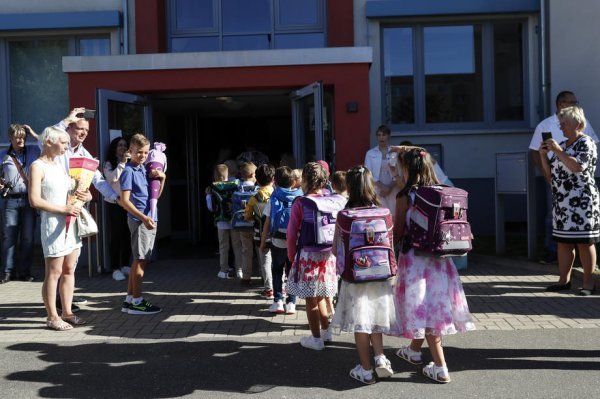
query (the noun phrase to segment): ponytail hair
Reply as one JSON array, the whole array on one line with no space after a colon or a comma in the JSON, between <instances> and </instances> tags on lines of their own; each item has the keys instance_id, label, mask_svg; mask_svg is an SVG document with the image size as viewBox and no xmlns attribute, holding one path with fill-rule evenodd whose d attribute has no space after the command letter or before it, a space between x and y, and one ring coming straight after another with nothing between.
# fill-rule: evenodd
<instances>
[{"instance_id":1,"label":"ponytail hair","mask_svg":"<svg viewBox=\"0 0 600 399\"><path fill-rule=\"evenodd\" d=\"M430 155L425 149L418 147L412 147L402 154L401 160L401 164L407 172L407 179L405 187L398 193L398 196L407 195L411 189L417 186L423 186L439 184L439 182L435 174L433 163L433 161Z\"/></svg>"},{"instance_id":2,"label":"ponytail hair","mask_svg":"<svg viewBox=\"0 0 600 399\"><path fill-rule=\"evenodd\" d=\"M302 180L305 190L305 194L313 193L324 188L327 182L327 177L325 169L317 162L309 162L304 166L302 173Z\"/></svg>"},{"instance_id":3,"label":"ponytail hair","mask_svg":"<svg viewBox=\"0 0 600 399\"><path fill-rule=\"evenodd\" d=\"M346 174L346 181L349 197L346 208L351 208L369 206L381 206L376 193L373 179L370 170L363 165L358 165L348 170Z\"/></svg>"}]
</instances>

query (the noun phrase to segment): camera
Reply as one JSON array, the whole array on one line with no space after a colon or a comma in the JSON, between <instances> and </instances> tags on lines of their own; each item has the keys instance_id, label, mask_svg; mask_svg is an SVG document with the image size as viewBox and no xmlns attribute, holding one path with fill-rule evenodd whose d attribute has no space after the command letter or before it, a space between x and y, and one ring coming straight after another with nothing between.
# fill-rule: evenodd
<instances>
[{"instance_id":1,"label":"camera","mask_svg":"<svg viewBox=\"0 0 600 399\"><path fill-rule=\"evenodd\" d=\"M84 112L82 113L78 113L76 116L79 118L90 119L94 119L96 114L96 110L88 109L84 109Z\"/></svg>"},{"instance_id":2,"label":"camera","mask_svg":"<svg viewBox=\"0 0 600 399\"><path fill-rule=\"evenodd\" d=\"M0 177L0 197L2 198L6 198L12 187L12 186L9 182L4 179L4 177Z\"/></svg>"}]
</instances>

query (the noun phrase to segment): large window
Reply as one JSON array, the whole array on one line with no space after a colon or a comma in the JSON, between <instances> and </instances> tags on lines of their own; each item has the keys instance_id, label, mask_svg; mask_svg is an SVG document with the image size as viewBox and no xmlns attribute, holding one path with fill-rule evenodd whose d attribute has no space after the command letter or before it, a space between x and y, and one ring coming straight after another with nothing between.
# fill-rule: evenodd
<instances>
[{"instance_id":1,"label":"large window","mask_svg":"<svg viewBox=\"0 0 600 399\"><path fill-rule=\"evenodd\" d=\"M69 55L110 55L110 41L108 37L89 37L85 36L77 37L72 37L57 38L0 40L0 58L8 59L6 74L7 90L0 94L6 98L8 115L1 114L8 119L7 123L25 123L31 125L39 134L45 126L55 123L67 114L69 107L67 75L62 71L62 57ZM0 143L6 142L6 138L3 134L0 138Z\"/></svg>"},{"instance_id":2,"label":"large window","mask_svg":"<svg viewBox=\"0 0 600 399\"><path fill-rule=\"evenodd\" d=\"M244 50L251 50L281 48L311 48L326 47L325 28L325 0L170 0L168 10L170 14L169 39L170 51L177 52Z\"/></svg>"},{"instance_id":3,"label":"large window","mask_svg":"<svg viewBox=\"0 0 600 399\"><path fill-rule=\"evenodd\" d=\"M526 114L524 92L525 69L524 65L523 22L484 22L473 24L435 25L416 25L383 28L383 61L385 106L384 110L386 123L393 125L404 125L408 128L420 130L498 126L498 124L513 125L525 124Z\"/></svg>"}]
</instances>

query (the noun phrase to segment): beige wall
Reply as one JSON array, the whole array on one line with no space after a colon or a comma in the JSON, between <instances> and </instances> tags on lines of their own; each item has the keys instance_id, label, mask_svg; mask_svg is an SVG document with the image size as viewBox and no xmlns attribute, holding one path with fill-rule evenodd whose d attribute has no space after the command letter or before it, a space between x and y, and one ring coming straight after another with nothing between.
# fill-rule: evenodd
<instances>
[{"instance_id":1,"label":"beige wall","mask_svg":"<svg viewBox=\"0 0 600 399\"><path fill-rule=\"evenodd\" d=\"M570 90L575 92L589 120L597 133L600 133L600 40L600 0L549 0L549 38L550 52L549 56L550 74L550 92L552 109L554 109L554 99L557 93L563 90Z\"/></svg>"}]
</instances>

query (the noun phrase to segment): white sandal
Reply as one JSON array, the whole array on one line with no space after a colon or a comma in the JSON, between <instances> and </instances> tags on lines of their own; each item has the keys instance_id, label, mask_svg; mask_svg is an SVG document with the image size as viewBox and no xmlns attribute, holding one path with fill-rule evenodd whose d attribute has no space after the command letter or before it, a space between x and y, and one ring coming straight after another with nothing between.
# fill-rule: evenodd
<instances>
[{"instance_id":1,"label":"white sandal","mask_svg":"<svg viewBox=\"0 0 600 399\"><path fill-rule=\"evenodd\" d=\"M394 372L391 366L391 362L387 359L385 355L384 355L374 357L375 363L375 371L378 378L387 378L393 376Z\"/></svg>"},{"instance_id":2,"label":"white sandal","mask_svg":"<svg viewBox=\"0 0 600 399\"><path fill-rule=\"evenodd\" d=\"M449 383L451 380L449 376L448 370L446 366L436 366L434 362L430 362L428 365L423 368L423 375L437 382L442 383Z\"/></svg>"},{"instance_id":3,"label":"white sandal","mask_svg":"<svg viewBox=\"0 0 600 399\"><path fill-rule=\"evenodd\" d=\"M414 365L422 365L422 353L412 350L408 344L407 346L403 346L395 352L398 357Z\"/></svg>"},{"instance_id":4,"label":"white sandal","mask_svg":"<svg viewBox=\"0 0 600 399\"><path fill-rule=\"evenodd\" d=\"M357 366L350 371L349 375L353 378L363 383L368 385L373 384L377 381L375 379L373 376L373 370L365 370L359 363Z\"/></svg>"}]
</instances>

